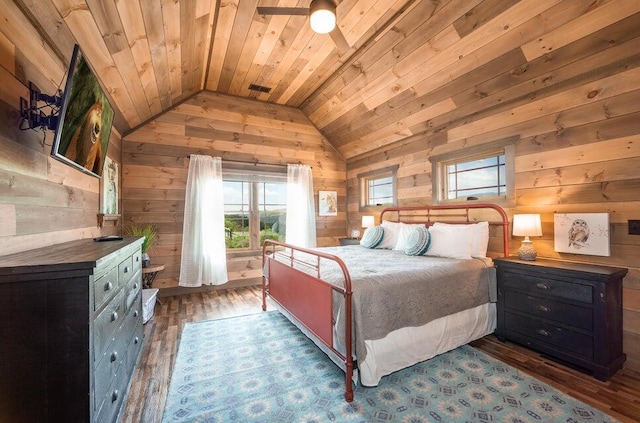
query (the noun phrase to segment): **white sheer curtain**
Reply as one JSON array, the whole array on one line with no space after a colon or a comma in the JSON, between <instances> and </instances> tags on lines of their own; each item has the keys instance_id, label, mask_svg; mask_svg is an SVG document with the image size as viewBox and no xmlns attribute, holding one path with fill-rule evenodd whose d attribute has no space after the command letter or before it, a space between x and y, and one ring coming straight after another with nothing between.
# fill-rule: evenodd
<instances>
[{"instance_id":1,"label":"white sheer curtain","mask_svg":"<svg viewBox=\"0 0 640 423\"><path fill-rule=\"evenodd\" d=\"M221 159L208 156L191 155L189 166L185 200L185 207L183 229L183 238L179 285L187 287L197 287L203 285L217 285L225 283L228 279L227 275L224 218L223 188Z\"/></svg>"},{"instance_id":2,"label":"white sheer curtain","mask_svg":"<svg viewBox=\"0 0 640 423\"><path fill-rule=\"evenodd\" d=\"M286 242L292 244L303 247L316 247L316 229L314 199L313 180L311 167L307 165L289 164L287 168L287 203L286 226Z\"/></svg>"}]
</instances>

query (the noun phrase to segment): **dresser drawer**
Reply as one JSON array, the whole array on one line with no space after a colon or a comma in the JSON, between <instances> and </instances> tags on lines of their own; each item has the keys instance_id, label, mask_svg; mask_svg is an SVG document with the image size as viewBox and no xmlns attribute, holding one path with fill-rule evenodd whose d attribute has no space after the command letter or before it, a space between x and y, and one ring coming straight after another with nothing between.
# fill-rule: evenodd
<instances>
[{"instance_id":1,"label":"dresser drawer","mask_svg":"<svg viewBox=\"0 0 640 423\"><path fill-rule=\"evenodd\" d=\"M142 267L142 253L140 249L136 250L132 255L132 259L133 271L134 273L141 269Z\"/></svg>"},{"instance_id":2,"label":"dresser drawer","mask_svg":"<svg viewBox=\"0 0 640 423\"><path fill-rule=\"evenodd\" d=\"M119 282L122 286L128 284L128 283L135 273L133 266L133 257L129 256L123 261L118 266Z\"/></svg>"},{"instance_id":3,"label":"dresser drawer","mask_svg":"<svg viewBox=\"0 0 640 423\"><path fill-rule=\"evenodd\" d=\"M126 296L126 308L128 311L131 307L137 296L141 293L142 285L141 275L141 271L137 271L139 272L133 276L129 281L125 288Z\"/></svg>"},{"instance_id":4,"label":"dresser drawer","mask_svg":"<svg viewBox=\"0 0 640 423\"><path fill-rule=\"evenodd\" d=\"M541 318L551 320L581 329L589 331L593 331L593 312L591 308L578 306L564 303L541 297L537 297L510 290L506 290L501 294L504 295L505 308L508 310L513 310L532 315L535 318Z\"/></svg>"},{"instance_id":5,"label":"dresser drawer","mask_svg":"<svg viewBox=\"0 0 640 423\"><path fill-rule=\"evenodd\" d=\"M121 405L125 396L129 381L129 375L126 370L126 366L121 366L112 381L112 383L103 397L96 400L98 412L95 414L97 415L96 422L114 422Z\"/></svg>"},{"instance_id":6,"label":"dresser drawer","mask_svg":"<svg viewBox=\"0 0 640 423\"><path fill-rule=\"evenodd\" d=\"M502 280L502 286L507 289L516 289L535 296L545 296L574 301L589 304L593 304L593 287L589 285L584 285L577 283L573 283L560 280L547 278L543 276L528 275L506 272Z\"/></svg>"},{"instance_id":7,"label":"dresser drawer","mask_svg":"<svg viewBox=\"0 0 640 423\"><path fill-rule=\"evenodd\" d=\"M114 296L118 288L118 271L115 267L94 282L94 310L98 310L109 300Z\"/></svg>"},{"instance_id":8,"label":"dresser drawer","mask_svg":"<svg viewBox=\"0 0 640 423\"><path fill-rule=\"evenodd\" d=\"M101 358L106 348L112 340L114 335L121 325L123 320L125 311L124 302L124 290L121 289L116 296L95 319L94 324L94 360L97 361Z\"/></svg>"},{"instance_id":9,"label":"dresser drawer","mask_svg":"<svg viewBox=\"0 0 640 423\"><path fill-rule=\"evenodd\" d=\"M535 345L541 347L545 344L553 349L578 355L587 358L593 358L593 339L591 335L586 334L570 329L558 326L548 322L534 319L530 316L516 314L505 312L506 318L508 319L504 328L508 332L520 335L535 341Z\"/></svg>"}]
</instances>

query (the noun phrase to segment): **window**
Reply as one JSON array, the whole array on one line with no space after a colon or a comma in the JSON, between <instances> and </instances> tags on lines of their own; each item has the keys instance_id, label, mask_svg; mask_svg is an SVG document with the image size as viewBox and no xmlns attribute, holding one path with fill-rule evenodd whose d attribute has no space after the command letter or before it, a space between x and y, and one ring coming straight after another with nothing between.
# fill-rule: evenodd
<instances>
[{"instance_id":1,"label":"window","mask_svg":"<svg viewBox=\"0 0 640 423\"><path fill-rule=\"evenodd\" d=\"M231 174L223 177L226 243L227 249L260 249L265 239L285 240L286 210L286 197L287 193L286 174L284 178L239 176Z\"/></svg>"},{"instance_id":2,"label":"window","mask_svg":"<svg viewBox=\"0 0 640 423\"><path fill-rule=\"evenodd\" d=\"M432 157L430 159L432 166L432 200L433 204L452 202L483 200L510 205L514 200L514 161L515 139L510 138L505 140L485 145Z\"/></svg>"},{"instance_id":3,"label":"window","mask_svg":"<svg viewBox=\"0 0 640 423\"><path fill-rule=\"evenodd\" d=\"M396 205L396 172L399 166L395 166L358 175L360 194L360 208L365 209L377 206L387 206Z\"/></svg>"}]
</instances>

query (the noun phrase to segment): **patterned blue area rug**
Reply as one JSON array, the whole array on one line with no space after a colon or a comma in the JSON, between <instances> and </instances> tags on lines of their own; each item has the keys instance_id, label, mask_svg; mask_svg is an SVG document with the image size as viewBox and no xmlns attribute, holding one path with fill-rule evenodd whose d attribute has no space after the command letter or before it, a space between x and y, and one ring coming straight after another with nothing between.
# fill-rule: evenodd
<instances>
[{"instance_id":1,"label":"patterned blue area rug","mask_svg":"<svg viewBox=\"0 0 640 423\"><path fill-rule=\"evenodd\" d=\"M540 422L612 422L616 420L505 364L500 362L469 346L464 346L388 376L375 388L356 387L354 401L348 404L344 399L344 373L304 335L279 312L267 312L245 316L186 324L182 333L162 422L250 423L298 422L303 423L336 422L391 422L414 423L437 422L507 422L511 423Z\"/></svg>"}]
</instances>

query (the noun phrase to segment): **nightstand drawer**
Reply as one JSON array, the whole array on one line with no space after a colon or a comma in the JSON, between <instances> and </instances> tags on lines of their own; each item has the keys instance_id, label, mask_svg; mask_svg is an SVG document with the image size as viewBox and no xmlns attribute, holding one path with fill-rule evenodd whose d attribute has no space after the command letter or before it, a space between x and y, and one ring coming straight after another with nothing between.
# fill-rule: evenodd
<instances>
[{"instance_id":1,"label":"nightstand drawer","mask_svg":"<svg viewBox=\"0 0 640 423\"><path fill-rule=\"evenodd\" d=\"M513 310L532 315L534 317L547 319L589 331L593 331L593 312L591 308L577 306L539 297L532 296L510 290L506 290L503 294L504 295L505 307L508 310Z\"/></svg>"},{"instance_id":2,"label":"nightstand drawer","mask_svg":"<svg viewBox=\"0 0 640 423\"><path fill-rule=\"evenodd\" d=\"M508 288L519 290L531 295L538 296L545 296L560 299L564 299L589 304L593 304L593 290L592 286L567 282L556 279L552 279L542 276L532 275L532 276L516 273L508 273L505 274L502 284L503 288L510 289Z\"/></svg>"},{"instance_id":3,"label":"nightstand drawer","mask_svg":"<svg viewBox=\"0 0 640 423\"><path fill-rule=\"evenodd\" d=\"M524 316L507 312L508 323L504 326L507 331L522 335L533 340L547 344L557 350L568 352L587 358L593 357L593 337L589 334L585 334L569 329L558 326L539 320L532 319L528 316Z\"/></svg>"}]
</instances>

